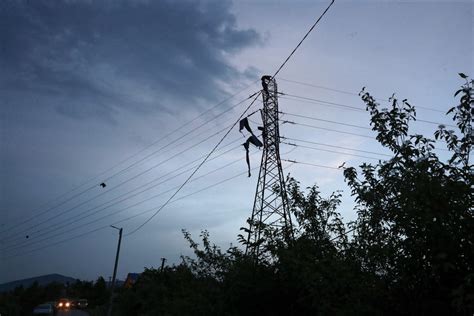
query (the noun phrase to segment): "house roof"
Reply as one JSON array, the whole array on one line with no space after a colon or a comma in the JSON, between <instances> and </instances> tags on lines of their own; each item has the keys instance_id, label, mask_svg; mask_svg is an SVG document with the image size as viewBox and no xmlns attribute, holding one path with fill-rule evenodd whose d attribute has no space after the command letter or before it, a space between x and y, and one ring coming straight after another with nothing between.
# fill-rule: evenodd
<instances>
[{"instance_id":1,"label":"house roof","mask_svg":"<svg viewBox=\"0 0 474 316\"><path fill-rule=\"evenodd\" d=\"M128 273L127 278L127 280L136 281L140 275L140 273Z\"/></svg>"}]
</instances>

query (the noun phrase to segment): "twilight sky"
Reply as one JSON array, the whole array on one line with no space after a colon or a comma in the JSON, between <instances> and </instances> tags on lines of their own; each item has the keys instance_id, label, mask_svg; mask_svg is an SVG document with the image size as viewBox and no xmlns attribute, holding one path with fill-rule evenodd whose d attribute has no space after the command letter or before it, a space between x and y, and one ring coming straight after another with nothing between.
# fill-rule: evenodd
<instances>
[{"instance_id":1,"label":"twilight sky","mask_svg":"<svg viewBox=\"0 0 474 316\"><path fill-rule=\"evenodd\" d=\"M85 279L111 276L118 232L105 226L116 223L128 233L153 213L149 212L126 221L118 222L149 210L156 210L188 176L192 169L223 135L223 130L235 121L249 102L238 103L260 89L258 80L262 74L272 74L330 1L148 1L144 0L116 1L6 1L0 3L0 109L1 123L0 154L0 283L48 273L58 273ZM461 83L458 72L474 75L474 6L472 1L336 1L334 6L278 76L279 88L283 93L364 108L356 94L364 86L375 96L386 99L394 93L418 107L418 119L450 124L442 112L456 104L452 94ZM176 198L186 197L169 205L141 230L123 239L118 277L123 279L128 272L141 272L144 267L159 266L161 256L178 263L180 255L190 254L181 232L184 227L196 237L202 229L209 229L213 242L224 247L236 242L236 236L250 214L257 177L247 178L242 135L235 128L212 158ZM282 119L335 130L330 131L283 123L280 134L286 137L384 154L388 153L372 139L367 113L286 96L280 99L280 110L289 114ZM285 163L283 167L305 186L317 183L325 196L335 190L344 190L340 211L347 221L354 219L353 202L339 170ZM353 166L377 160L347 155L351 153L381 159L385 156L299 143L309 147L343 152L347 154L281 145L282 158L336 167L343 162ZM437 124L415 122L410 132L432 135ZM291 116L290 113L365 127L361 128ZM252 167L258 166L260 152L253 150ZM238 92L236 96L218 106L214 105ZM237 178L209 187L241 173ZM204 115L184 125L208 109ZM104 180L107 188L98 186Z\"/></svg>"}]
</instances>

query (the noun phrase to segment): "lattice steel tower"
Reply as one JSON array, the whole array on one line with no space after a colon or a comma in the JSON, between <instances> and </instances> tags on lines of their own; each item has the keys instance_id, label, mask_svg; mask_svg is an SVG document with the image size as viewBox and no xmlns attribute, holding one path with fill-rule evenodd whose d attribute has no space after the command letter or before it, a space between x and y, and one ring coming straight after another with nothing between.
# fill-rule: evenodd
<instances>
[{"instance_id":1,"label":"lattice steel tower","mask_svg":"<svg viewBox=\"0 0 474 316\"><path fill-rule=\"evenodd\" d=\"M277 85L275 79L270 76L262 76L262 83L263 109L261 112L263 124L262 132L263 140L263 149L259 174L253 208L251 217L248 221L249 227L246 252L254 255L258 258L264 252L269 231L271 231L267 228L272 228L273 233L280 234L287 240L292 237L292 224L288 206L284 175L281 164L279 148L280 139L279 130L279 117Z\"/></svg>"}]
</instances>

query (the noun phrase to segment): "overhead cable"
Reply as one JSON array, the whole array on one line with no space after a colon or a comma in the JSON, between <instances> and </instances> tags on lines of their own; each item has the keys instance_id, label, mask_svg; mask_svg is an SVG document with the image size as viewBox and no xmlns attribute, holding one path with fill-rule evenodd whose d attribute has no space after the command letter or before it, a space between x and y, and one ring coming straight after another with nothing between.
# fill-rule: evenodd
<instances>
[{"instance_id":1,"label":"overhead cable","mask_svg":"<svg viewBox=\"0 0 474 316\"><path fill-rule=\"evenodd\" d=\"M355 96L359 96L359 93L349 91L345 90L331 88L319 85L298 81L288 79L279 77L280 80L284 81L298 84L317 88L336 92ZM417 105L416 108L418 108L431 111L445 114L445 111ZM380 98L374 98L375 100L380 101L389 102L389 100L388 99Z\"/></svg>"},{"instance_id":2,"label":"overhead cable","mask_svg":"<svg viewBox=\"0 0 474 316\"><path fill-rule=\"evenodd\" d=\"M191 179L214 152L215 152L218 147L224 140L232 130L240 121L246 113L255 102L259 96L260 96L261 92L259 92L248 106L239 117L232 125L221 139L217 143L212 149L209 153L196 168L182 184L169 198L165 203L161 206L146 220L136 228L130 232L125 235L126 236L132 235L138 231L155 217L165 206L169 204L172 200L181 190Z\"/></svg>"},{"instance_id":3,"label":"overhead cable","mask_svg":"<svg viewBox=\"0 0 474 316\"><path fill-rule=\"evenodd\" d=\"M334 0L332 0L330 4L329 5L315 22L310 28L300 41L281 65L277 70L272 77L275 78L277 75L286 64L300 46L309 35L324 16L330 8L334 3Z\"/></svg>"},{"instance_id":4,"label":"overhead cable","mask_svg":"<svg viewBox=\"0 0 474 316\"><path fill-rule=\"evenodd\" d=\"M307 97L290 94L284 93L282 93L283 96L287 96L300 99L307 101L313 101L325 106L335 106L353 110L361 112L366 112L364 109L357 107L345 104L326 101L318 99ZM451 124L447 124L429 120L420 119L415 117L413 121L418 122L440 126L438 125L443 125L455 128L457 126L455 126Z\"/></svg>"},{"instance_id":5,"label":"overhead cable","mask_svg":"<svg viewBox=\"0 0 474 316\"><path fill-rule=\"evenodd\" d=\"M337 170L340 170L340 168L335 167L331 166L315 164L304 162L288 159L280 159L283 161L290 162L290 163L306 165L322 168Z\"/></svg>"},{"instance_id":6,"label":"overhead cable","mask_svg":"<svg viewBox=\"0 0 474 316\"><path fill-rule=\"evenodd\" d=\"M108 190L100 193L78 204L59 213L49 217L40 222L30 226L18 233L4 237L2 241L7 241L14 237L19 235L23 235L27 232L36 227L46 224L60 216L67 214L71 212L79 207L88 203L98 198L115 190L129 182L145 174L169 161L178 157L192 149L198 146L212 138L218 135L227 129L227 128L222 129L200 141L169 157L155 164L135 175L115 185Z\"/></svg>"},{"instance_id":7,"label":"overhead cable","mask_svg":"<svg viewBox=\"0 0 474 316\"><path fill-rule=\"evenodd\" d=\"M215 105L209 109L177 128L170 132L123 160L116 164L72 189L52 200L55 201L73 192L82 187L86 184L96 179L140 154L141 153L180 130L212 110L228 101L237 95L246 90L256 82L254 82L241 90ZM205 125L223 115L252 97L254 94L232 106L224 111L203 123L197 127L170 142L166 145L157 150L129 166L128 166L105 179L108 180L129 169L133 166L157 153L161 150L190 134ZM30 222L36 218L53 210L76 198L97 187L97 184L93 184L84 190L63 201L27 218L4 230L0 231L0 234L10 231L15 228ZM48 202L42 205L50 204ZM42 207L35 209L38 210L42 208Z\"/></svg>"},{"instance_id":8,"label":"overhead cable","mask_svg":"<svg viewBox=\"0 0 474 316\"><path fill-rule=\"evenodd\" d=\"M150 190L175 178L195 168L197 166L193 166L160 182L156 183L155 182L179 170L183 169L193 163L203 158L205 156L201 156L194 160L164 174L140 186L119 195L119 196L81 212L65 220L62 220L56 223L47 222L47 227L25 232L17 238L11 239L11 242L15 242L21 240L25 241L25 234L28 234L30 240L32 238L36 238L52 232L52 230L70 223L74 223L88 217L96 214L119 203L123 202ZM222 156L240 147L240 144L208 160L210 161ZM239 138L221 147L224 148L240 140ZM93 212L92 214L84 216L85 214ZM155 183L153 186L147 186L153 183ZM135 192L141 189L141 191Z\"/></svg>"},{"instance_id":9,"label":"overhead cable","mask_svg":"<svg viewBox=\"0 0 474 316\"><path fill-rule=\"evenodd\" d=\"M290 146L294 146L296 147L310 149L318 151L322 151L332 153L349 156L356 157L364 158L374 160L380 160L380 158L373 157L367 156L351 153L337 151L320 148L317 148L303 145L299 144L292 143L286 142L280 142L282 143Z\"/></svg>"},{"instance_id":10,"label":"overhead cable","mask_svg":"<svg viewBox=\"0 0 474 316\"><path fill-rule=\"evenodd\" d=\"M278 113L285 114L291 116L297 117L304 118L316 121L320 121L330 123L352 127L368 130L373 130L369 127L346 123L337 121L322 119L309 116L291 113L285 112L280 112Z\"/></svg>"},{"instance_id":11,"label":"overhead cable","mask_svg":"<svg viewBox=\"0 0 474 316\"><path fill-rule=\"evenodd\" d=\"M56 230L54 235L30 241L26 241L22 243L14 245L1 249L1 251L13 251L22 248L31 246L65 234L83 227L91 225L99 221L104 219L118 214L137 206L154 199L167 193L179 188L179 186L175 186L159 193L148 197L133 204L107 214L103 215L102 217L96 218L88 222L78 225L74 227L70 228L63 232ZM204 174L189 181L190 182L194 182L226 168L242 160L239 158L228 163L222 166L212 170ZM110 207L110 205L91 214L82 217L76 221L70 223L66 223L60 226L59 229L64 229L80 220L87 218L96 214ZM40 234L35 237L40 237L46 234ZM257 151L251 154L255 154ZM155 210L155 207L151 208Z\"/></svg>"},{"instance_id":12,"label":"overhead cable","mask_svg":"<svg viewBox=\"0 0 474 316\"><path fill-rule=\"evenodd\" d=\"M304 140L281 136L280 138L288 140L290 140L305 143L329 147L342 149L349 150L357 152L367 153L371 154L384 156L387 157L392 157L391 155L385 154L379 152L369 151L357 149L346 147L335 145L323 143Z\"/></svg>"},{"instance_id":13,"label":"overhead cable","mask_svg":"<svg viewBox=\"0 0 474 316\"><path fill-rule=\"evenodd\" d=\"M322 100L314 98L307 97L290 94L284 93L282 97L279 97L284 99L293 100L290 98L286 98L289 97L300 99L311 103L316 103L320 104L324 106L335 107L339 107L347 109L354 111L363 112L365 112L365 110L359 107L338 103Z\"/></svg>"},{"instance_id":14,"label":"overhead cable","mask_svg":"<svg viewBox=\"0 0 474 316\"><path fill-rule=\"evenodd\" d=\"M352 135L371 139L375 139L374 137L367 135L360 134L351 132L343 131L335 129L328 128L316 126L308 124L292 121L284 120L283 119L282 124L288 124L297 125L310 128L323 130L338 133Z\"/></svg>"}]
</instances>

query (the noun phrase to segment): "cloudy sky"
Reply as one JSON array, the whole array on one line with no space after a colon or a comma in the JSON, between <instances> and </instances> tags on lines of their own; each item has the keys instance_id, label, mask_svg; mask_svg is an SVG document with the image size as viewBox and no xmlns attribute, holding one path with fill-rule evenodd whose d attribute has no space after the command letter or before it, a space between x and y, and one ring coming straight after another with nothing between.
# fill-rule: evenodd
<instances>
[{"instance_id":1,"label":"cloudy sky","mask_svg":"<svg viewBox=\"0 0 474 316\"><path fill-rule=\"evenodd\" d=\"M259 90L259 77L264 74L272 74L327 5L327 1L137 1L7 1L0 3L0 97L1 119L0 208L0 282L50 273L58 273L85 279L111 276L118 232L106 226L113 224L124 228L124 233L132 231L165 202L250 102L248 96ZM452 94L461 83L458 72L474 75L473 46L473 3L469 1L338 1L277 77L280 91L288 94L280 99L280 110L287 113L282 119L299 123L281 125L281 136L347 148L343 149L299 142L310 148L281 145L282 158L331 167L373 162L389 153L376 143L368 126L368 114L346 106L365 108L356 94L364 86L378 98L387 99L393 93L417 106L419 119L450 124L443 112L456 103ZM166 208L138 232L123 239L118 277L123 279L127 272L140 272L145 267L159 266L162 256L172 263L190 252L180 230L186 228L196 237L202 229L208 229L214 242L224 247L236 242L236 236L250 214L258 173L246 178L245 150L240 146L245 138L235 129L193 179ZM347 221L354 219L353 203L339 170L285 163L284 167L305 186L317 183L325 195L335 190L343 190L343 202L340 211ZM416 121L410 131L431 136L437 125ZM252 167L258 167L259 151L255 149L251 159ZM253 115L251 124L257 125L261 119ZM446 156L441 142L438 152L441 157Z\"/></svg>"}]
</instances>

